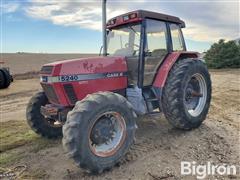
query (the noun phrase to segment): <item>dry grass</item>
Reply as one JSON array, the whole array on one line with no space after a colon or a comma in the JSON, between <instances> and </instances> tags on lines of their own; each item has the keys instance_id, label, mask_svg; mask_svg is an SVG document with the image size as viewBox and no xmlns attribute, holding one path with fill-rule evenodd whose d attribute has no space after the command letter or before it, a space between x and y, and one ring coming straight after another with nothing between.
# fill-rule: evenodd
<instances>
[{"instance_id":1,"label":"dry grass","mask_svg":"<svg viewBox=\"0 0 240 180\"><path fill-rule=\"evenodd\" d=\"M24 155L20 153L17 151L6 151L8 152L0 153L0 167L8 167L6 166L11 165L18 161L22 158L24 158Z\"/></svg>"},{"instance_id":2,"label":"dry grass","mask_svg":"<svg viewBox=\"0 0 240 180\"><path fill-rule=\"evenodd\" d=\"M30 129L24 121L9 121L1 123L1 127L0 138L1 139L0 144L0 152L4 152L8 150L13 149L20 146L24 145L38 138L38 136L32 131Z\"/></svg>"},{"instance_id":3,"label":"dry grass","mask_svg":"<svg viewBox=\"0 0 240 180\"><path fill-rule=\"evenodd\" d=\"M2 122L1 124L0 139L1 139L0 144L0 166L5 166L13 163L26 156L27 155L26 153L21 151L21 146L24 146L24 148L28 147L28 152L32 153L36 153L41 150L45 148L46 148L59 144L59 140L48 140L41 137L31 130L25 121L21 120L23 121L12 121Z\"/></svg>"},{"instance_id":4,"label":"dry grass","mask_svg":"<svg viewBox=\"0 0 240 180\"><path fill-rule=\"evenodd\" d=\"M34 169L36 170L32 171L24 173L24 175L20 178L25 179L48 179L49 176L45 170L41 169Z\"/></svg>"}]
</instances>

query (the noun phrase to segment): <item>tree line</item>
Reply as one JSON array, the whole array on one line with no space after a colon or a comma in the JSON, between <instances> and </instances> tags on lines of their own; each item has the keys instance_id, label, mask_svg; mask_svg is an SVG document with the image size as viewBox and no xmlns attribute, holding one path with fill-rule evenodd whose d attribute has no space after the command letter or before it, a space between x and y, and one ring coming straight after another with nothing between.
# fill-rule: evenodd
<instances>
[{"instance_id":1,"label":"tree line","mask_svg":"<svg viewBox=\"0 0 240 180\"><path fill-rule=\"evenodd\" d=\"M222 39L221 39L216 43L214 43L206 53L204 57L205 60L209 68L214 68L218 69L223 68L239 68L240 66L240 39L238 42L234 41L226 41Z\"/></svg>"}]
</instances>

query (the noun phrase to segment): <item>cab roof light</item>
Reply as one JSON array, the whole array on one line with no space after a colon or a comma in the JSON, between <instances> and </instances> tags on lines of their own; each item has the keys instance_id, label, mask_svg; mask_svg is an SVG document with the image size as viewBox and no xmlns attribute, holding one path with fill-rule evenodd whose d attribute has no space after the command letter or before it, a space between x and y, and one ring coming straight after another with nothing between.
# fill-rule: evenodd
<instances>
[{"instance_id":1,"label":"cab roof light","mask_svg":"<svg viewBox=\"0 0 240 180\"><path fill-rule=\"evenodd\" d=\"M137 13L133 13L128 16L130 16L130 20L131 19L137 18Z\"/></svg>"},{"instance_id":2,"label":"cab roof light","mask_svg":"<svg viewBox=\"0 0 240 180\"><path fill-rule=\"evenodd\" d=\"M129 15L125 15L127 16L123 16L123 21L128 21L129 19Z\"/></svg>"},{"instance_id":3,"label":"cab roof light","mask_svg":"<svg viewBox=\"0 0 240 180\"><path fill-rule=\"evenodd\" d=\"M128 20L137 18L137 13L134 13L130 14L123 16L123 21L128 21Z\"/></svg>"},{"instance_id":4,"label":"cab roof light","mask_svg":"<svg viewBox=\"0 0 240 180\"><path fill-rule=\"evenodd\" d=\"M108 25L114 25L116 23L116 19L114 19L110 20L107 24Z\"/></svg>"}]
</instances>

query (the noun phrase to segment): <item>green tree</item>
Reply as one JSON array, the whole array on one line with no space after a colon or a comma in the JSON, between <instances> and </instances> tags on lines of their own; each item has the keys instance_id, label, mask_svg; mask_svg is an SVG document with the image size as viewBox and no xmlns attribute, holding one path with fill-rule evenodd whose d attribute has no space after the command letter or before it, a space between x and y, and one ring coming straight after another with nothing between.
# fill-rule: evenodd
<instances>
[{"instance_id":1,"label":"green tree","mask_svg":"<svg viewBox=\"0 0 240 180\"><path fill-rule=\"evenodd\" d=\"M208 66L211 68L239 68L240 66L240 43L235 43L237 42L231 41L225 42L225 40L221 39L217 42L219 43L214 43L208 51L207 51L205 56L204 57Z\"/></svg>"}]
</instances>

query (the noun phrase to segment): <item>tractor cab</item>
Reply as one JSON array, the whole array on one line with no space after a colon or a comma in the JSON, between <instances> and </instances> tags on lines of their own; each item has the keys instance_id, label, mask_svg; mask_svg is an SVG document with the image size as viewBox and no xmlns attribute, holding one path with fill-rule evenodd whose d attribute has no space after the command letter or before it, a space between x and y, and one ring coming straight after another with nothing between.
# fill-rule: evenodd
<instances>
[{"instance_id":1,"label":"tractor cab","mask_svg":"<svg viewBox=\"0 0 240 180\"><path fill-rule=\"evenodd\" d=\"M157 72L160 65L168 54L174 51L185 51L186 49L184 39L182 33L181 28L186 27L183 21L176 17L148 11L139 10L137 11L131 12L114 18L109 20L107 24L107 56L125 56L128 68L128 83L132 85L137 85L140 87L148 86L152 85Z\"/></svg>"}]
</instances>

